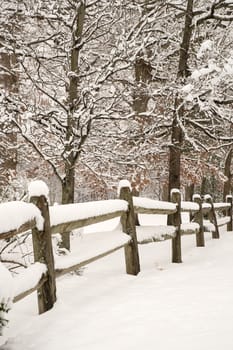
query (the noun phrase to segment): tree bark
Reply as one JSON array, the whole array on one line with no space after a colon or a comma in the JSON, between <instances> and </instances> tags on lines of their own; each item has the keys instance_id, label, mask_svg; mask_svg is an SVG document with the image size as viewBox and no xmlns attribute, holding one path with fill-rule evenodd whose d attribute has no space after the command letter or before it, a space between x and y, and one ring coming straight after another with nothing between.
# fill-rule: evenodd
<instances>
[{"instance_id":1,"label":"tree bark","mask_svg":"<svg viewBox=\"0 0 233 350\"><path fill-rule=\"evenodd\" d=\"M200 193L203 197L206 193L207 195L207 179L205 176L203 177L202 178Z\"/></svg>"},{"instance_id":2,"label":"tree bark","mask_svg":"<svg viewBox=\"0 0 233 350\"><path fill-rule=\"evenodd\" d=\"M194 192L194 185L193 183L188 185L185 188L185 201L192 201L193 196Z\"/></svg>"},{"instance_id":3,"label":"tree bark","mask_svg":"<svg viewBox=\"0 0 233 350\"><path fill-rule=\"evenodd\" d=\"M225 201L227 195L231 194L232 186L231 187L232 175L231 171L232 153L233 149L231 148L227 154L225 162L224 171L225 178L226 177L227 177L227 181L224 182L223 195L223 201Z\"/></svg>"},{"instance_id":4,"label":"tree bark","mask_svg":"<svg viewBox=\"0 0 233 350\"><path fill-rule=\"evenodd\" d=\"M10 183L12 179L12 174L16 175L17 157L17 135L14 131L7 133L3 136L1 133L0 156L0 197L2 193ZM0 53L0 66L4 67L1 71L0 86L9 94L17 92L18 88L18 77L13 71L13 67L17 64L16 56L12 54L4 53Z\"/></svg>"},{"instance_id":5,"label":"tree bark","mask_svg":"<svg viewBox=\"0 0 233 350\"><path fill-rule=\"evenodd\" d=\"M194 0L188 0L187 3L184 28L183 33L182 43L181 43L179 60L178 71L178 78L185 78L189 76L190 72L188 66L188 62L190 43L191 42L192 28L193 10L193 4Z\"/></svg>"},{"instance_id":6,"label":"tree bark","mask_svg":"<svg viewBox=\"0 0 233 350\"><path fill-rule=\"evenodd\" d=\"M183 101L176 96L175 98L171 137L171 144L169 152L169 197L171 192L171 189L176 188L180 189L180 173L181 159L183 139L183 134L182 129L180 123L182 123L182 118L184 111L182 105ZM188 0L187 3L184 28L183 31L183 36L180 48L180 52L177 77L184 79L189 75L188 62L189 51L192 32L193 6L193 0Z\"/></svg>"},{"instance_id":7,"label":"tree bark","mask_svg":"<svg viewBox=\"0 0 233 350\"><path fill-rule=\"evenodd\" d=\"M74 114L79 103L79 60L83 30L85 17L86 7L85 1L80 1L80 4L78 5L77 12L72 33L72 45L70 57L70 69L69 80L68 97L69 111L67 116L66 140L67 144L64 154L67 154L67 158L65 161L65 175L62 181L62 204L74 203L75 181L75 166L80 154L80 149L76 152L74 149L75 136L73 131L77 128L77 119ZM70 250L70 233L68 232L62 234L62 240L60 244L60 247ZM84 141L86 137L81 135L79 143L80 148Z\"/></svg>"},{"instance_id":8,"label":"tree bark","mask_svg":"<svg viewBox=\"0 0 233 350\"><path fill-rule=\"evenodd\" d=\"M140 118L139 114L147 111L148 104L150 97L147 90L147 84L152 82L152 72L151 74L152 69L150 63L145 61L144 57L139 54L134 65L135 75L136 86L135 89L133 96L133 109L135 113L137 118Z\"/></svg>"},{"instance_id":9,"label":"tree bark","mask_svg":"<svg viewBox=\"0 0 233 350\"><path fill-rule=\"evenodd\" d=\"M140 116L140 113L145 113L148 108L148 104L150 97L148 91L148 86L152 81L152 68L150 63L145 58L144 52L140 51L137 56L134 64L135 82L135 88L133 94L133 102L132 106L135 113L135 118L138 122L142 132L143 132L143 128L145 120L143 116ZM135 225L140 226L138 214L135 214ZM139 196L139 191L134 190L133 196ZM150 53L147 48L147 55L149 58ZM145 1L145 5L148 3Z\"/></svg>"},{"instance_id":10,"label":"tree bark","mask_svg":"<svg viewBox=\"0 0 233 350\"><path fill-rule=\"evenodd\" d=\"M169 155L169 201L172 188L180 189L180 178L181 158L181 149L183 141L183 133L179 123L177 113L179 112L176 110L179 105L179 102L177 97L176 96L175 105L175 109L172 126L171 139L171 143ZM181 116L182 118L182 113Z\"/></svg>"},{"instance_id":11,"label":"tree bark","mask_svg":"<svg viewBox=\"0 0 233 350\"><path fill-rule=\"evenodd\" d=\"M67 167L65 176L62 183L62 204L74 203L74 194L75 176L75 171L74 167Z\"/></svg>"}]
</instances>

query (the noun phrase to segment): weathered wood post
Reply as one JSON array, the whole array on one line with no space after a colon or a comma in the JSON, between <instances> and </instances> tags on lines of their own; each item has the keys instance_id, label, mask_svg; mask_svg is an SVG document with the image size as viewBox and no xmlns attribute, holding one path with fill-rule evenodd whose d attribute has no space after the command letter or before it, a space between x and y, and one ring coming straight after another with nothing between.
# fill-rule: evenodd
<instances>
[{"instance_id":1,"label":"weathered wood post","mask_svg":"<svg viewBox=\"0 0 233 350\"><path fill-rule=\"evenodd\" d=\"M216 212L215 212L213 200L211 196L207 194L204 198L207 204L208 202L211 206L211 208L208 214L208 217L210 221L214 226L216 231L212 232L212 238L214 239L218 239L220 238L218 225L217 223L217 219Z\"/></svg>"},{"instance_id":2,"label":"weathered wood post","mask_svg":"<svg viewBox=\"0 0 233 350\"><path fill-rule=\"evenodd\" d=\"M136 232L135 220L135 216L133 204L133 199L129 181L123 180L119 184L119 198L128 202L128 208L127 212L123 213L121 217L122 231L131 236L131 242L124 248L125 254L126 270L127 274L137 275L140 271L140 266L138 248Z\"/></svg>"},{"instance_id":3,"label":"weathered wood post","mask_svg":"<svg viewBox=\"0 0 233 350\"><path fill-rule=\"evenodd\" d=\"M231 204L230 205L230 206L226 211L226 216L229 216L230 220L227 225L227 231L232 231L233 229L233 199L232 195L227 195L226 198L227 203Z\"/></svg>"},{"instance_id":4,"label":"weathered wood post","mask_svg":"<svg viewBox=\"0 0 233 350\"><path fill-rule=\"evenodd\" d=\"M52 308L56 300L56 284L55 279L54 260L52 248L51 232L50 227L50 222L49 209L47 200L46 195L33 195L33 184L32 182L31 187L30 202L37 206L41 212L41 214L44 219L44 224L42 230L40 230L37 228L32 229L32 238L33 242L34 258L35 262L39 262L45 264L47 268L47 278L43 285L37 290L39 314L43 313L47 311ZM37 181L34 182L37 183Z\"/></svg>"},{"instance_id":5,"label":"weathered wood post","mask_svg":"<svg viewBox=\"0 0 233 350\"><path fill-rule=\"evenodd\" d=\"M172 225L176 227L176 235L172 240L172 262L175 263L182 263L181 244L181 197L180 190L176 189L172 189L171 192L171 202L176 203L177 207L177 211L175 213L171 214L171 219L168 221L170 221Z\"/></svg>"},{"instance_id":6,"label":"weathered wood post","mask_svg":"<svg viewBox=\"0 0 233 350\"><path fill-rule=\"evenodd\" d=\"M202 203L203 201L200 195L196 194L194 194L193 197L193 201L199 205L199 209L194 215L194 222L198 223L199 225L199 230L196 234L196 246L199 247L204 247L205 245L204 233L203 216Z\"/></svg>"}]
</instances>

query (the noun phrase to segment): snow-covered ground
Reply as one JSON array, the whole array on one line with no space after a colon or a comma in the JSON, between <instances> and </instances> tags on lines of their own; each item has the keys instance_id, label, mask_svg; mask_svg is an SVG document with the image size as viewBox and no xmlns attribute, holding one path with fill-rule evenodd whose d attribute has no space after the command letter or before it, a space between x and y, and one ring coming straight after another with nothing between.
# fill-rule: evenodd
<instances>
[{"instance_id":1,"label":"snow-covered ground","mask_svg":"<svg viewBox=\"0 0 233 350\"><path fill-rule=\"evenodd\" d=\"M206 248L195 248L195 236L182 236L183 258L183 264L170 264L171 241L167 241L140 246L141 272L137 277L125 274L124 255L122 250L91 264L85 268L82 275L67 275L57 280L57 289L58 301L52 310L42 315L37 315L37 302L34 294L15 304L10 314L10 322L6 334L9 338L7 345L0 349L15 350L127 350L133 349L138 350L197 350L218 349L233 350L233 318L233 232L222 232L220 240L212 240L210 234L206 232Z\"/></svg>"}]
</instances>

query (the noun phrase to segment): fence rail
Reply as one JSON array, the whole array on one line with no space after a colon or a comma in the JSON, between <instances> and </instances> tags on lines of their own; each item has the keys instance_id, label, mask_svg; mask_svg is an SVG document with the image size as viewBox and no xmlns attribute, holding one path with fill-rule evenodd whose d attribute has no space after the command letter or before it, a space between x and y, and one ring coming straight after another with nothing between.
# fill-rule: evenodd
<instances>
[{"instance_id":1,"label":"fence rail","mask_svg":"<svg viewBox=\"0 0 233 350\"><path fill-rule=\"evenodd\" d=\"M47 198L43 195L31 197L31 201L36 208L36 215L22 223L17 223L17 227L11 227L4 232L0 232L0 239L8 239L32 229L34 261L45 265L45 270L38 274L37 278L26 290L21 289L15 296L13 301L17 302L37 290L38 297L39 313L43 313L51 308L56 300L56 278L95 261L120 249L124 248L125 253L126 273L137 275L140 269L138 245L170 239L172 240L172 262L182 263L181 240L181 235L195 234L197 246L205 246L204 230L211 230L213 239L219 238L219 227L227 224L227 230L232 230L232 196L227 196L227 203L213 203L212 198L208 195L204 201L196 194L193 202L181 202L180 191L175 191L171 194L172 202L163 202L145 198L133 197L129 186L124 185L120 190L120 200L103 201L80 204L65 205L56 207L48 207ZM121 220L122 230L101 233L105 244L96 252L89 252L90 243L87 247L84 255L63 257L54 262L51 238L52 234L63 233L85 226L105 221L117 217ZM166 214L168 218L168 225L164 226L144 227L135 227L135 213L142 214ZM192 222L187 224L180 222L183 212L189 213L192 217ZM58 222L54 218L64 211L69 213L65 221L62 217ZM24 278L29 279L32 268L28 267L24 272ZM97 234L93 233L88 237L94 241ZM216 211L221 211L222 217L218 218ZM20 274L17 283L21 283ZM8 212L9 221L12 214ZM0 203L0 217L2 207ZM92 205L92 211L88 211ZM17 215L21 215L20 209ZM71 210L73 214L69 215Z\"/></svg>"}]
</instances>

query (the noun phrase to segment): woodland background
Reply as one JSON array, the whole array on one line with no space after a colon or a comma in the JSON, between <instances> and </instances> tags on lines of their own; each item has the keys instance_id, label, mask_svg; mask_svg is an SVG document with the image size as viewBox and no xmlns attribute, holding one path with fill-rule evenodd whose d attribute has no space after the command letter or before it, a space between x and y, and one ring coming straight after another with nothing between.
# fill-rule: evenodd
<instances>
[{"instance_id":1,"label":"woodland background","mask_svg":"<svg viewBox=\"0 0 233 350\"><path fill-rule=\"evenodd\" d=\"M116 197L116 185L121 178L128 178L135 192L166 200L171 188L181 188L186 200L195 192L212 194L215 199L231 191L231 164L233 137L232 130L233 76L233 0L179 0L97 0L51 0L33 1L2 0L0 19L1 26L0 43L0 201L23 199L28 181L35 178L45 179L50 188L52 205L55 201L64 203Z\"/></svg>"}]
</instances>

